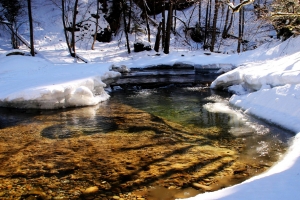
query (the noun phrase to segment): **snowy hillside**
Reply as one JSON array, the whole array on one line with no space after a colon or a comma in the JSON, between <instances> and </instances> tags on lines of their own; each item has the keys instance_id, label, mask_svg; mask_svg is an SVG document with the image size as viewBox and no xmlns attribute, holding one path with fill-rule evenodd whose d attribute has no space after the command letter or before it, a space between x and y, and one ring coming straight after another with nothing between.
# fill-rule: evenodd
<instances>
[{"instance_id":1,"label":"snowy hillside","mask_svg":"<svg viewBox=\"0 0 300 200\"><path fill-rule=\"evenodd\" d=\"M63 62L73 62L68 53L63 30L61 4L54 0L52 1L35 1L33 5L34 33L35 49L40 52L42 56L54 63ZM95 29L95 20L92 16L95 12L95 3L91 0L81 0L79 3L77 20L82 26L79 32L76 32L76 43L77 53L82 56L90 62L98 62L115 61L119 57L128 57L127 52L124 29L121 19L121 28L112 35L112 41L109 43L96 42L94 50L91 50L92 42L92 36ZM203 43L194 42L191 38L191 31L185 29L188 27L194 28L199 18L199 12L198 3L188 8L176 12L176 17L174 23L176 26L176 31L171 33L171 43L170 45L171 51L201 51L203 47ZM276 38L276 33L273 27L265 19L256 17L253 5L250 4L245 7L245 27L243 40L248 42L243 45L243 49L253 49L263 44L268 43ZM219 33L215 47L215 51L223 53L235 53L237 49L237 39L232 37L225 39L221 38L221 32L224 28L223 25L226 19L226 12L227 6L222 3L218 16L218 23L217 25ZM133 50L133 43L137 40L147 40L146 26L145 21L139 16L143 13L137 5L133 4L132 13L134 13L131 22L131 28L129 35L130 48ZM0 24L0 52L6 50L10 50L10 32L5 25ZM162 19L162 14L150 16L151 45L153 49L157 32L157 25ZM23 16L18 29L20 35L29 41L29 29L27 17ZM238 36L239 12L233 13L232 27L230 27L229 34L234 37ZM99 33L109 26L104 17L105 13L100 12L99 25ZM203 4L200 14L203 22L206 13L206 9ZM29 50L23 44L20 49ZM168 11L165 11L167 17ZM132 55L136 54L133 51ZM154 52L149 53L154 55Z\"/></svg>"}]
</instances>

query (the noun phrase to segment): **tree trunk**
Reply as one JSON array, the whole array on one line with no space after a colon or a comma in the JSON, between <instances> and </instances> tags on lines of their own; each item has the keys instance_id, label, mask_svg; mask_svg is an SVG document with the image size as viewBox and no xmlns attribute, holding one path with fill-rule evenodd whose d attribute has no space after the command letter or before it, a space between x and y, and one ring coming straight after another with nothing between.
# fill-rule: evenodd
<instances>
[{"instance_id":1,"label":"tree trunk","mask_svg":"<svg viewBox=\"0 0 300 200\"><path fill-rule=\"evenodd\" d=\"M165 55L166 54L169 54L170 41L171 31L172 23L173 15L172 17L173 10L172 12L173 8L173 3L169 0L169 5L168 16L167 20L166 35L164 50Z\"/></svg>"},{"instance_id":2,"label":"tree trunk","mask_svg":"<svg viewBox=\"0 0 300 200\"><path fill-rule=\"evenodd\" d=\"M201 14L202 4L202 0L199 1L198 10L198 23L201 29L201 16L202 12Z\"/></svg>"},{"instance_id":3,"label":"tree trunk","mask_svg":"<svg viewBox=\"0 0 300 200\"><path fill-rule=\"evenodd\" d=\"M162 7L162 48L164 48L165 44L166 31L165 22L165 1L163 0Z\"/></svg>"},{"instance_id":4,"label":"tree trunk","mask_svg":"<svg viewBox=\"0 0 300 200\"><path fill-rule=\"evenodd\" d=\"M68 49L69 52L72 57L76 57L75 56L72 52L69 39L66 27L66 17L65 13L66 15L65 10L65 0L62 0L62 17L64 32L66 42Z\"/></svg>"},{"instance_id":5,"label":"tree trunk","mask_svg":"<svg viewBox=\"0 0 300 200\"><path fill-rule=\"evenodd\" d=\"M106 7L108 7L107 2L107 0L102 0L102 9L101 9L103 13L107 13L108 12L108 8ZM98 2L99 4L100 2L101 1L97 0Z\"/></svg>"},{"instance_id":6,"label":"tree trunk","mask_svg":"<svg viewBox=\"0 0 300 200\"><path fill-rule=\"evenodd\" d=\"M32 56L35 56L34 45L34 40L33 25L32 15L31 8L31 0L27 0L28 6L28 14L29 18L30 32L30 47L31 51L30 51Z\"/></svg>"},{"instance_id":7,"label":"tree trunk","mask_svg":"<svg viewBox=\"0 0 300 200\"><path fill-rule=\"evenodd\" d=\"M219 9L219 0L215 0L214 16L213 20L212 35L210 50L212 52L214 51L214 47L216 40L216 34L217 30L215 29L217 29L216 24L217 26L217 21Z\"/></svg>"},{"instance_id":8,"label":"tree trunk","mask_svg":"<svg viewBox=\"0 0 300 200\"><path fill-rule=\"evenodd\" d=\"M154 0L153 6L154 16L154 20L156 20L156 0Z\"/></svg>"},{"instance_id":9,"label":"tree trunk","mask_svg":"<svg viewBox=\"0 0 300 200\"><path fill-rule=\"evenodd\" d=\"M239 13L239 26L238 41L237 52L240 53L241 51L241 46L243 35L243 22L244 24L243 19L244 8L241 8L240 12Z\"/></svg>"},{"instance_id":10,"label":"tree trunk","mask_svg":"<svg viewBox=\"0 0 300 200\"><path fill-rule=\"evenodd\" d=\"M21 38L19 38L17 31L17 29L15 29L12 23L5 23L7 27L8 27L11 32L11 38L12 48L14 49L18 49L19 47L19 41L21 41L25 44L27 44L23 42Z\"/></svg>"},{"instance_id":11,"label":"tree trunk","mask_svg":"<svg viewBox=\"0 0 300 200\"><path fill-rule=\"evenodd\" d=\"M190 27L190 24L193 18L193 15L197 7L198 6L194 6L190 15L189 19L187 23L187 27Z\"/></svg>"},{"instance_id":12,"label":"tree trunk","mask_svg":"<svg viewBox=\"0 0 300 200\"><path fill-rule=\"evenodd\" d=\"M147 30L148 40L148 42L151 42L150 37L150 28L148 19L147 8L147 4L146 0L143 1L144 5L143 9L144 11L145 17Z\"/></svg>"},{"instance_id":13,"label":"tree trunk","mask_svg":"<svg viewBox=\"0 0 300 200\"><path fill-rule=\"evenodd\" d=\"M228 36L228 33L230 29L231 28L233 23L234 14L232 11L231 15L230 22L228 26L226 32Z\"/></svg>"},{"instance_id":14,"label":"tree trunk","mask_svg":"<svg viewBox=\"0 0 300 200\"><path fill-rule=\"evenodd\" d=\"M76 23L77 11L78 13L77 9L78 5L78 0L75 0L74 8L73 13L72 27L71 38L71 49L74 56L72 57L76 57L76 48L75 44L76 46L75 37Z\"/></svg>"},{"instance_id":15,"label":"tree trunk","mask_svg":"<svg viewBox=\"0 0 300 200\"><path fill-rule=\"evenodd\" d=\"M176 4L177 6L177 0L175 0L174 7L173 11L174 10L173 25L172 30L173 30L175 34L177 32L175 31L176 29L176 20L177 12L176 7L177 9Z\"/></svg>"},{"instance_id":16,"label":"tree trunk","mask_svg":"<svg viewBox=\"0 0 300 200\"><path fill-rule=\"evenodd\" d=\"M158 31L156 37L154 48L155 51L158 52L159 52L160 40L161 36L161 32L162 22L160 22L158 27Z\"/></svg>"},{"instance_id":17,"label":"tree trunk","mask_svg":"<svg viewBox=\"0 0 300 200\"><path fill-rule=\"evenodd\" d=\"M242 12L242 37L244 37L244 33L245 23L245 9L243 9Z\"/></svg>"},{"instance_id":18,"label":"tree trunk","mask_svg":"<svg viewBox=\"0 0 300 200\"><path fill-rule=\"evenodd\" d=\"M96 41L98 31L99 19L99 8L100 10L99 2L100 1L96 0L97 6L96 10L97 8L96 15L97 15L96 20L95 31L93 39L93 41L91 49L94 50L94 46Z\"/></svg>"},{"instance_id":19,"label":"tree trunk","mask_svg":"<svg viewBox=\"0 0 300 200\"><path fill-rule=\"evenodd\" d=\"M228 26L226 22L223 30L222 35L222 36L224 39L228 37L228 33L233 23L233 20L234 14L235 13L231 12L229 24L228 23ZM232 10L228 7L227 8L228 10L227 11L228 16L230 14L230 10ZM233 0L233 4L236 2ZM226 18L227 20L227 15Z\"/></svg>"},{"instance_id":20,"label":"tree trunk","mask_svg":"<svg viewBox=\"0 0 300 200\"><path fill-rule=\"evenodd\" d=\"M129 12L128 21L127 28L127 32L130 32L130 28L132 15L132 9L133 3L132 5L132 0L130 0Z\"/></svg>"},{"instance_id":21,"label":"tree trunk","mask_svg":"<svg viewBox=\"0 0 300 200\"><path fill-rule=\"evenodd\" d=\"M19 47L18 40L16 36L15 36L17 33L17 29L16 31L13 29L12 29L14 33L11 35L11 40L13 49L18 49Z\"/></svg>"},{"instance_id":22,"label":"tree trunk","mask_svg":"<svg viewBox=\"0 0 300 200\"><path fill-rule=\"evenodd\" d=\"M209 0L209 6L210 4L209 8L209 12L208 17L209 15L208 19L208 23L209 27L208 28L210 29L211 20L212 6L212 0Z\"/></svg>"},{"instance_id":23,"label":"tree trunk","mask_svg":"<svg viewBox=\"0 0 300 200\"><path fill-rule=\"evenodd\" d=\"M226 15L224 27L222 33L222 38L225 39L228 37L228 31L227 33L228 27L227 29L228 26L229 20L230 10L230 9L227 5L227 10Z\"/></svg>"},{"instance_id":24,"label":"tree trunk","mask_svg":"<svg viewBox=\"0 0 300 200\"><path fill-rule=\"evenodd\" d=\"M128 34L126 26L126 18L125 5L124 0L122 0L122 9L123 15L124 29L126 39L128 54L129 54L131 53L129 43Z\"/></svg>"},{"instance_id":25,"label":"tree trunk","mask_svg":"<svg viewBox=\"0 0 300 200\"><path fill-rule=\"evenodd\" d=\"M208 25L209 12L209 8L210 4L208 0L206 8L205 24L204 39L204 46L203 46L205 50L207 47L207 41L208 33L208 29L209 23Z\"/></svg>"}]
</instances>

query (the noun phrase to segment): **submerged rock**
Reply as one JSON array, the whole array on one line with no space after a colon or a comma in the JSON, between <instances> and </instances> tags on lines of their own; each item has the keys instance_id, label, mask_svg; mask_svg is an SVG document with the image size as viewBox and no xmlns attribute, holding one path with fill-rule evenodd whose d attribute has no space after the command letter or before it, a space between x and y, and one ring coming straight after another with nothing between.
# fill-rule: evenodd
<instances>
[{"instance_id":1,"label":"submerged rock","mask_svg":"<svg viewBox=\"0 0 300 200\"><path fill-rule=\"evenodd\" d=\"M208 186L198 183L193 183L192 185L194 188L201 189L205 191L210 191L213 189L209 186Z\"/></svg>"},{"instance_id":2,"label":"submerged rock","mask_svg":"<svg viewBox=\"0 0 300 200\"><path fill-rule=\"evenodd\" d=\"M28 193L21 196L21 199L28 199L43 200L49 199L45 192L41 191L43 190L39 188L35 188L35 189L30 190Z\"/></svg>"},{"instance_id":3,"label":"submerged rock","mask_svg":"<svg viewBox=\"0 0 300 200\"><path fill-rule=\"evenodd\" d=\"M99 190L100 189L96 186L94 186L87 188L84 192L83 190L83 194L86 195L92 194L98 192Z\"/></svg>"}]
</instances>

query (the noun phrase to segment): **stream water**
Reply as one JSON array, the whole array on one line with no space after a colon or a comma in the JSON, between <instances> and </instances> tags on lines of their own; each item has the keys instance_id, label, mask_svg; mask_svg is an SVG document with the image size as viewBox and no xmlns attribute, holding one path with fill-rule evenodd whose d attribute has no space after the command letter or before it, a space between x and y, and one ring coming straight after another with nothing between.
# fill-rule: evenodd
<instances>
[{"instance_id":1,"label":"stream water","mask_svg":"<svg viewBox=\"0 0 300 200\"><path fill-rule=\"evenodd\" d=\"M202 192L213 191L239 183L266 170L281 158L287 149L289 140L293 134L255 118L246 115L228 105L229 94L221 92L216 92L204 87L187 87L183 88L168 87L156 89L146 90L116 90L111 92L111 98L107 101L93 107L59 110L21 110L6 108L0 108L0 199L134 199L165 200L190 197Z\"/></svg>"}]
</instances>

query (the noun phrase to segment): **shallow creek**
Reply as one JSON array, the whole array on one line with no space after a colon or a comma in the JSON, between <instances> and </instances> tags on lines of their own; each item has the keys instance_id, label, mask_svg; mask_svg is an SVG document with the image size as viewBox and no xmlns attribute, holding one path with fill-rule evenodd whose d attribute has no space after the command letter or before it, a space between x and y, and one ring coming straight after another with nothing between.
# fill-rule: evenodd
<instances>
[{"instance_id":1,"label":"shallow creek","mask_svg":"<svg viewBox=\"0 0 300 200\"><path fill-rule=\"evenodd\" d=\"M158 89L146 90L134 90L128 91L118 90L111 92L111 99L94 107L46 111L0 108L0 199L100 199L169 200L177 198L184 198L208 191L213 191L239 183L266 170L282 157L288 145L288 141L293 135L288 132L246 115L228 106L228 93L215 92L203 87L187 87L183 88L167 87Z\"/></svg>"}]
</instances>

